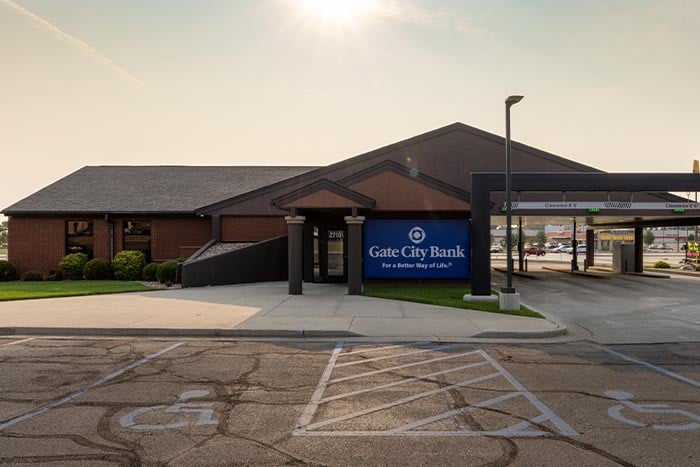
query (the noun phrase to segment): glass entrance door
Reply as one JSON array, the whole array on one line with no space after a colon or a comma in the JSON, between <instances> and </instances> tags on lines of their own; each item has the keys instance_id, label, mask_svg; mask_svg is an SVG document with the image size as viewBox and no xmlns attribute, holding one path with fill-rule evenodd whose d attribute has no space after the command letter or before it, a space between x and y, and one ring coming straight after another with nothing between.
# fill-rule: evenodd
<instances>
[{"instance_id":1,"label":"glass entrance door","mask_svg":"<svg viewBox=\"0 0 700 467\"><path fill-rule=\"evenodd\" d=\"M346 233L344 229L319 226L314 228L314 282L334 282L338 283L347 282L347 254Z\"/></svg>"}]
</instances>

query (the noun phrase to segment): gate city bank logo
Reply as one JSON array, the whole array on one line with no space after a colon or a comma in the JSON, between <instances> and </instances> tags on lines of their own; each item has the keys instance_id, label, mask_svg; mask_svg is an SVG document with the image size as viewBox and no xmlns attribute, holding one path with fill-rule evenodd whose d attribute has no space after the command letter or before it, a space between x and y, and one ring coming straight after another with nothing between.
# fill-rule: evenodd
<instances>
[{"instance_id":1,"label":"gate city bank logo","mask_svg":"<svg viewBox=\"0 0 700 467\"><path fill-rule=\"evenodd\" d=\"M426 237L426 233L421 227L415 226L409 231L409 238L414 244L418 244L422 243L425 239Z\"/></svg>"},{"instance_id":2,"label":"gate city bank logo","mask_svg":"<svg viewBox=\"0 0 700 467\"><path fill-rule=\"evenodd\" d=\"M371 258L403 258L424 261L427 259L446 258L465 258L465 248L459 244L454 245L454 248L443 248L436 245L432 245L422 248L415 246L426 240L426 232L420 226L415 226L408 232L408 238L415 245L407 245L397 248L390 246L383 248L373 244L368 250L368 253Z\"/></svg>"}]
</instances>

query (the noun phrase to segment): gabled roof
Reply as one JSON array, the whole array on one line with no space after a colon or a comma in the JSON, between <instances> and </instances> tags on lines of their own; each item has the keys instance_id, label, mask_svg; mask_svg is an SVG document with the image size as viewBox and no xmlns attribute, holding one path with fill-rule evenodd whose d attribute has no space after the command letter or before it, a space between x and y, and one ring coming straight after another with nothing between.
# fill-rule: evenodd
<instances>
[{"instance_id":1,"label":"gabled roof","mask_svg":"<svg viewBox=\"0 0 700 467\"><path fill-rule=\"evenodd\" d=\"M375 205L375 200L369 197L336 183L326 179L321 179L308 185L304 186L289 193L274 199L271 201L273 205L284 208L288 206L293 206L295 201L299 200L315 193L323 192L332 193L360 207L371 208ZM335 207L333 206L317 206L320 207Z\"/></svg>"},{"instance_id":2,"label":"gabled roof","mask_svg":"<svg viewBox=\"0 0 700 467\"><path fill-rule=\"evenodd\" d=\"M86 166L5 209L3 214L10 215L24 214L28 215L70 213L92 213L96 214L119 213L166 213L193 214L196 209L238 195L311 171L315 167L227 166Z\"/></svg>"},{"instance_id":3,"label":"gabled roof","mask_svg":"<svg viewBox=\"0 0 700 467\"><path fill-rule=\"evenodd\" d=\"M415 176L412 175L411 169L396 162L391 160L384 160L384 161L350 175L338 181L338 183L345 186L349 186L383 172L387 171L395 173L409 179L425 185L447 194L463 200L467 202L471 202L471 194L433 177L415 172Z\"/></svg>"},{"instance_id":4,"label":"gabled roof","mask_svg":"<svg viewBox=\"0 0 700 467\"><path fill-rule=\"evenodd\" d=\"M451 124L413 137L313 170L247 193L240 194L217 202L197 210L197 214L209 214L237 203L269 194L285 188L296 189L300 184L324 177L333 179L332 174L351 168L357 165L363 165L382 158L398 151L406 150L445 136L456 133L462 133L482 139L503 147L504 143L503 137L478 129L460 122ZM512 148L548 162L568 168L572 171L585 172L602 172L601 170L513 141ZM451 185L455 190L460 188ZM461 192L469 192L462 189Z\"/></svg>"}]
</instances>

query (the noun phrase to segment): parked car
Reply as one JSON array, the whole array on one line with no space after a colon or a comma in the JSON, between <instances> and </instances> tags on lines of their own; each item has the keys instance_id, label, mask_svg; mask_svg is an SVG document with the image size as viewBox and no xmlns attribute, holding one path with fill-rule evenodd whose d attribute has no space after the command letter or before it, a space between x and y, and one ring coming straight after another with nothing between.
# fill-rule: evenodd
<instances>
[{"instance_id":1,"label":"parked car","mask_svg":"<svg viewBox=\"0 0 700 467\"><path fill-rule=\"evenodd\" d=\"M586 247L586 245L579 245L576 250L578 255L582 253L585 254L587 250ZM569 249L566 253L573 254L573 247L569 247Z\"/></svg>"},{"instance_id":2,"label":"parked car","mask_svg":"<svg viewBox=\"0 0 700 467\"><path fill-rule=\"evenodd\" d=\"M672 250L674 249L670 246L663 244L653 244L648 247L648 250Z\"/></svg>"},{"instance_id":3,"label":"parked car","mask_svg":"<svg viewBox=\"0 0 700 467\"><path fill-rule=\"evenodd\" d=\"M552 252L557 253L563 253L568 252L567 249L573 248L568 245L560 245L558 246L552 250Z\"/></svg>"},{"instance_id":4,"label":"parked car","mask_svg":"<svg viewBox=\"0 0 700 467\"><path fill-rule=\"evenodd\" d=\"M490 249L490 252L493 253L502 253L503 251L503 247L499 245L492 245Z\"/></svg>"},{"instance_id":5,"label":"parked car","mask_svg":"<svg viewBox=\"0 0 700 467\"><path fill-rule=\"evenodd\" d=\"M543 248L537 247L531 247L523 250L524 255L530 255L543 256L547 253L546 252Z\"/></svg>"}]
</instances>

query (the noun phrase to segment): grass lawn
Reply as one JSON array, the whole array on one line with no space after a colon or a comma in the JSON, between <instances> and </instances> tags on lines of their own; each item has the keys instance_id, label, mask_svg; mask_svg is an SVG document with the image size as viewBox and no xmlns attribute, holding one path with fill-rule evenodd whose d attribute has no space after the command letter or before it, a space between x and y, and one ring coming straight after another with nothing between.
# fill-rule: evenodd
<instances>
[{"instance_id":1,"label":"grass lawn","mask_svg":"<svg viewBox=\"0 0 700 467\"><path fill-rule=\"evenodd\" d=\"M540 314L522 305L519 311L500 311L498 303L465 302L462 296L470 292L469 288L464 286L448 285L367 285L364 289L364 295L374 297L407 301L489 312L543 318Z\"/></svg>"},{"instance_id":2,"label":"grass lawn","mask_svg":"<svg viewBox=\"0 0 700 467\"><path fill-rule=\"evenodd\" d=\"M63 281L29 282L16 281L10 282L0 282L0 301L76 296L130 292L157 290L143 285L138 282L124 281Z\"/></svg>"}]
</instances>

